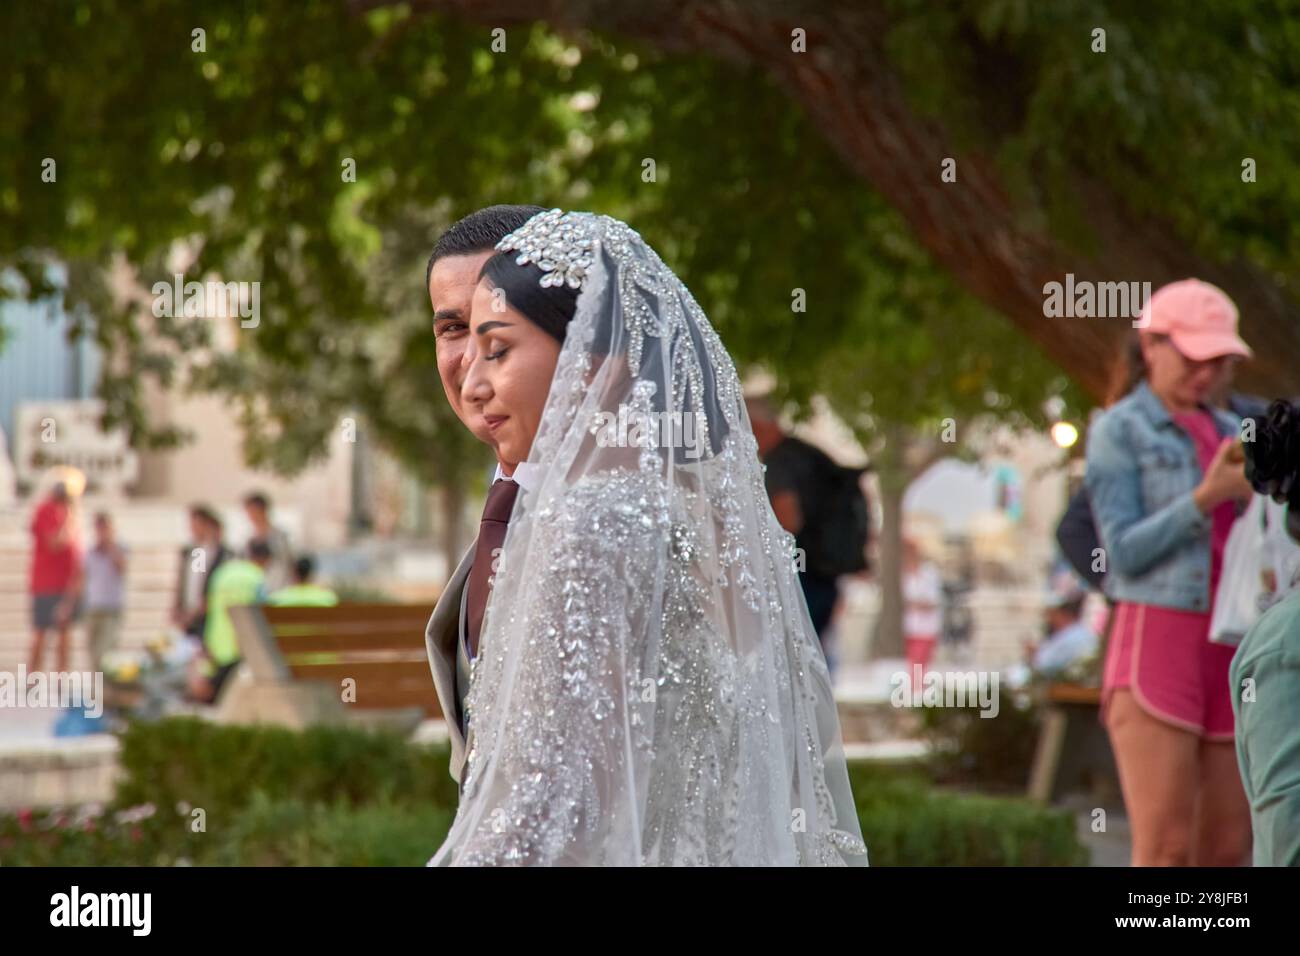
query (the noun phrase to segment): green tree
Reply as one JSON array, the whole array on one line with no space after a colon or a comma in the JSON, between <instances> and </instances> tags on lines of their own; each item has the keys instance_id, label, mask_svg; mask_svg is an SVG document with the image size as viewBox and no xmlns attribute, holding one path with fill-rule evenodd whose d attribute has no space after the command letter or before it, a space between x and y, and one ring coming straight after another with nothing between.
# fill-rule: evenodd
<instances>
[{"instance_id":1,"label":"green tree","mask_svg":"<svg viewBox=\"0 0 1300 956\"><path fill-rule=\"evenodd\" d=\"M907 0L805 4L595 0L579 5L318 0L270 11L236 0L189 7L159 0L8 4L0 14L0 266L14 267L38 296L51 257L70 263L68 299L110 358L102 387L111 423L125 423L140 445L183 439L143 414L143 383L219 391L236 407L250 462L292 472L319 456L342 419L353 416L427 483L460 488L486 459L449 414L436 377L422 267L436 234L457 217L493 201L529 201L609 212L632 222L691 286L742 367L767 367L796 411L821 392L877 455L892 523L906 482L932 457L936 422L987 417L1042 425L1044 400L1062 393L1074 415L1087 401L1057 368L1097 398L1101 368L1124 330L1112 320L1065 322L1043 319L1041 285L1070 271L1081 277L1167 279L1194 272L1226 286L1242 303L1248 337L1263 347L1252 374L1261 388L1295 387L1300 322L1285 283L1296 279L1296 165L1297 19L1286 3L1256 29L1238 6L1163 24L1151 42L1127 4L964 2L935 9ZM113 294L106 276L124 264L146 291L185 252L187 277L261 282L262 319L228 352L212 349L208 323L156 317ZM1255 156L1266 175L1246 189L1240 155ZM1090 51L1095 25L1108 28L1109 53ZM940 181L942 158L957 159L957 183ZM793 50L792 29L806 29L807 53ZM493 27L506 27L504 51L493 52ZM798 289L808 309L791 310Z\"/></svg>"}]
</instances>

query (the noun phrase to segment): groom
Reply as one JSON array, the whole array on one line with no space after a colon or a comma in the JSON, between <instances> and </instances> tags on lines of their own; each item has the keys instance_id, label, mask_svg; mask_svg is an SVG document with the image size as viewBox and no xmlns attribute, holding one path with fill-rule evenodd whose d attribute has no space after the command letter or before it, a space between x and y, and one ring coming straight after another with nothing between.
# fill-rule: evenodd
<instances>
[{"instance_id":1,"label":"groom","mask_svg":"<svg viewBox=\"0 0 1300 956\"><path fill-rule=\"evenodd\" d=\"M498 456L497 472L489 493L479 534L451 576L426 627L426 643L434 684L448 729L451 747L450 774L460 784L466 758L463 701L468 688L469 664L476 647L485 609L494 550L500 549L517 488L513 478L516 463L502 462ZM532 205L496 205L474 212L451 226L436 242L426 272L426 284L432 308L438 371L446 396L459 420L481 441L495 447L480 410L462 401L461 390L468 367L470 306L480 269L494 253L495 244L543 209Z\"/></svg>"}]
</instances>

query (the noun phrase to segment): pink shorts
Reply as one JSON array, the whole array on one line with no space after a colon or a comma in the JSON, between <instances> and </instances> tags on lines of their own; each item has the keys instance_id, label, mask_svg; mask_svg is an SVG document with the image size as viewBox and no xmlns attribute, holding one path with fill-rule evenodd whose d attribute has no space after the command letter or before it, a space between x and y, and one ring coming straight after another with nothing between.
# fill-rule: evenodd
<instances>
[{"instance_id":1,"label":"pink shorts","mask_svg":"<svg viewBox=\"0 0 1300 956\"><path fill-rule=\"evenodd\" d=\"M1113 690L1128 689L1142 710L1158 719L1211 740L1232 740L1234 725L1229 670L1235 647L1209 642L1210 614L1121 602L1114 607L1106 657L1101 708L1103 721Z\"/></svg>"}]
</instances>

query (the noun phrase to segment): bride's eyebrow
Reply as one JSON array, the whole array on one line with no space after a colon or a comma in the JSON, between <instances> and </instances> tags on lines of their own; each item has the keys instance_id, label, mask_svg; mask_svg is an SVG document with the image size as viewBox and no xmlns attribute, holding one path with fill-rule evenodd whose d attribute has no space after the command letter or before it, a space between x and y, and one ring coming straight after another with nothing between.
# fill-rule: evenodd
<instances>
[{"instance_id":1,"label":"bride's eyebrow","mask_svg":"<svg viewBox=\"0 0 1300 956\"><path fill-rule=\"evenodd\" d=\"M511 327L512 323L496 320L491 320L481 324L476 330L476 334L483 335L493 330L498 327Z\"/></svg>"}]
</instances>

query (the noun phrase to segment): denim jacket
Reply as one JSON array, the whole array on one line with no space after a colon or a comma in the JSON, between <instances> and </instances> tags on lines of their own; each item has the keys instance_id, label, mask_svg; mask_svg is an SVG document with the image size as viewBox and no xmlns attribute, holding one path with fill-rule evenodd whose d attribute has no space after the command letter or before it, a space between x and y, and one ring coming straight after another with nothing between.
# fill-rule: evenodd
<instances>
[{"instance_id":1,"label":"denim jacket","mask_svg":"<svg viewBox=\"0 0 1300 956\"><path fill-rule=\"evenodd\" d=\"M1192 493L1203 477L1193 439L1174 420L1145 382L1098 417L1089 430L1085 481L1106 557L1106 593L1113 599L1196 612L1210 612L1211 521L1194 503ZM1209 407L1221 436L1238 434L1241 420L1231 412Z\"/></svg>"}]
</instances>

